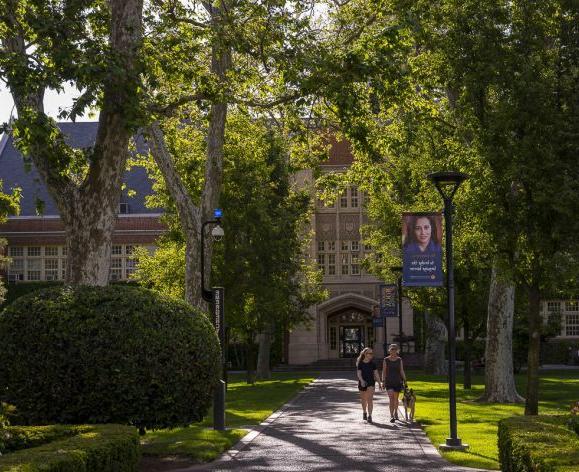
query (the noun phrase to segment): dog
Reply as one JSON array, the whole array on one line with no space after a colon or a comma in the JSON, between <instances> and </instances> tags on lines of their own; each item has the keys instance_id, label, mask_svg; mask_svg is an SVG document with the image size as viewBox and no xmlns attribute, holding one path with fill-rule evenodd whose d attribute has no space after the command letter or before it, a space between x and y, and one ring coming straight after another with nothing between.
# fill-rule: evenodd
<instances>
[{"instance_id":1,"label":"dog","mask_svg":"<svg viewBox=\"0 0 579 472\"><path fill-rule=\"evenodd\" d=\"M413 389L409 388L406 383L404 386L402 402L404 409L406 422L410 419L412 423L414 420L415 408L416 400L416 396Z\"/></svg>"}]
</instances>

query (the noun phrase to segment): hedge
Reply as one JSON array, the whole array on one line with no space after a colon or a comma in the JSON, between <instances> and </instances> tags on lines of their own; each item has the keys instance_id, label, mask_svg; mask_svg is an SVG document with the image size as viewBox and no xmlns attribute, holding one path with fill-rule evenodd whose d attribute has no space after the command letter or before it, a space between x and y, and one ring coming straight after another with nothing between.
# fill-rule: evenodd
<instances>
[{"instance_id":1,"label":"hedge","mask_svg":"<svg viewBox=\"0 0 579 472\"><path fill-rule=\"evenodd\" d=\"M0 312L0 400L15 406L19 424L35 425L59 423L68 424L119 423L149 429L186 425L201 420L211 404L213 390L219 376L220 350L215 330L205 315L185 303L139 287L116 285L105 287L55 287L33 292L19 298Z\"/></svg>"},{"instance_id":2,"label":"hedge","mask_svg":"<svg viewBox=\"0 0 579 472\"><path fill-rule=\"evenodd\" d=\"M0 456L0 471L17 472L136 472L140 456L139 435L134 427L112 425L88 425L72 426L60 425L50 426L8 427L0 430L0 440L5 448L4 455Z\"/></svg>"},{"instance_id":3,"label":"hedge","mask_svg":"<svg viewBox=\"0 0 579 472\"><path fill-rule=\"evenodd\" d=\"M500 421L498 431L499 460L502 472L577 472L579 468L579 436L567 426L569 418L568 414L557 416L526 416L506 418Z\"/></svg>"}]
</instances>

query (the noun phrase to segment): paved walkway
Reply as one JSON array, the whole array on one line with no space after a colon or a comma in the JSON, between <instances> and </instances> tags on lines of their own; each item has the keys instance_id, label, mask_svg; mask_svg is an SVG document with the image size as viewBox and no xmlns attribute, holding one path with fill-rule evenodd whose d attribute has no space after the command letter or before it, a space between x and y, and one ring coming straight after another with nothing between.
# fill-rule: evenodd
<instances>
[{"instance_id":1,"label":"paved walkway","mask_svg":"<svg viewBox=\"0 0 579 472\"><path fill-rule=\"evenodd\" d=\"M184 469L175 472L191 472L201 470L224 471L234 470L243 471L348 471L403 472L423 471L456 472L476 470L451 465L440 456L419 427L399 423L394 425L389 422L387 394L383 391L375 396L374 425L362 421L354 374L333 372L323 374L294 399L255 430L248 434L234 449L229 451L219 460L211 464Z\"/></svg>"}]
</instances>

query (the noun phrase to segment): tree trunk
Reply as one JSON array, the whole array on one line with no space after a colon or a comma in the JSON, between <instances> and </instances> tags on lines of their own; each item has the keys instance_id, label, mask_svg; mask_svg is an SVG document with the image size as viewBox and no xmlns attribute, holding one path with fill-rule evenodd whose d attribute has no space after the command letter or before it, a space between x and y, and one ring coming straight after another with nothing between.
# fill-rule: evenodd
<instances>
[{"instance_id":1,"label":"tree trunk","mask_svg":"<svg viewBox=\"0 0 579 472\"><path fill-rule=\"evenodd\" d=\"M540 292L538 284L534 283L529 287L528 298L528 315L529 337L528 357L527 366L527 384L525 408L525 415L538 415L539 374L540 358L541 339L540 335L542 322L540 312Z\"/></svg>"},{"instance_id":2,"label":"tree trunk","mask_svg":"<svg viewBox=\"0 0 579 472\"><path fill-rule=\"evenodd\" d=\"M114 0L110 2L111 16L109 42L108 46L115 55L115 60L103 81L103 95L98 130L86 177L80 182L70 177L68 171L70 149L64 142L64 138L51 120L45 115L43 106L44 84L31 84L24 87L17 81L7 80L18 112L18 118L14 123L14 131L36 168L57 206L65 228L67 255L66 282L71 284L104 285L108 284L111 243L120 197L122 180L128 155L128 142L134 131L134 121L139 110L137 100L141 67L139 59L142 36L142 0ZM1 40L6 50L22 59L24 64L28 61L24 38L14 30ZM7 11L7 18L14 20L15 11Z\"/></svg>"},{"instance_id":3,"label":"tree trunk","mask_svg":"<svg viewBox=\"0 0 579 472\"><path fill-rule=\"evenodd\" d=\"M424 369L426 374L445 375L447 372L447 365L445 359L445 349L447 337L447 330L445 324L436 316L430 315L427 310L425 313L426 335L426 343L424 355Z\"/></svg>"},{"instance_id":4,"label":"tree trunk","mask_svg":"<svg viewBox=\"0 0 579 472\"><path fill-rule=\"evenodd\" d=\"M256 377L260 380L267 380L271 379L271 367L270 363L271 353L271 348L274 329L273 323L267 323L262 332L258 335L259 349L258 353Z\"/></svg>"},{"instance_id":5,"label":"tree trunk","mask_svg":"<svg viewBox=\"0 0 579 472\"><path fill-rule=\"evenodd\" d=\"M247 381L248 384L254 384L256 380L256 363L255 348L253 340L253 335L249 337L246 346L246 359Z\"/></svg>"},{"instance_id":6,"label":"tree trunk","mask_svg":"<svg viewBox=\"0 0 579 472\"><path fill-rule=\"evenodd\" d=\"M522 397L517 393L516 389L513 369L512 338L514 315L514 299L515 289L512 283L504 280L497 263L495 263L492 270L488 304L487 327L485 351L485 391L478 401L485 402L510 403L517 403L523 401Z\"/></svg>"},{"instance_id":7,"label":"tree trunk","mask_svg":"<svg viewBox=\"0 0 579 472\"><path fill-rule=\"evenodd\" d=\"M470 325L468 319L468 313L464 320L464 357L464 365L463 388L467 390L472 389L471 368L471 344L472 340L470 338Z\"/></svg>"}]
</instances>

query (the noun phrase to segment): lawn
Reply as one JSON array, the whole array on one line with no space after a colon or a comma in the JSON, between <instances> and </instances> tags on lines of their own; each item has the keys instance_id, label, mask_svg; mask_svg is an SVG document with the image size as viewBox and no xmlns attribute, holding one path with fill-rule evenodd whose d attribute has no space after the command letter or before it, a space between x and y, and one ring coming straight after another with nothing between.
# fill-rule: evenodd
<instances>
[{"instance_id":1,"label":"lawn","mask_svg":"<svg viewBox=\"0 0 579 472\"><path fill-rule=\"evenodd\" d=\"M305 386L315 379L316 374L299 372L300 373L274 373L272 380L256 382L253 386L246 384L242 375L231 375L226 396L226 424L229 430L223 432L211 430L212 420L212 411L210 411L202 423L190 425L189 427L148 432L142 440L142 451L145 456L184 456L196 462L205 462L213 460L239 440L247 431L243 428L258 424L298 393Z\"/></svg>"},{"instance_id":2,"label":"lawn","mask_svg":"<svg viewBox=\"0 0 579 472\"><path fill-rule=\"evenodd\" d=\"M484 391L484 377L474 376L472 390L466 392L462 387L462 379L459 375L457 386L457 400L458 434L462 441L470 446L468 452L442 452L445 458L454 463L466 466L491 469L499 469L498 456L497 433L498 421L503 418L523 414L524 405L480 404L474 401ZM448 419L448 385L445 377L437 376L429 376L409 371L408 376L409 384L417 393L416 420L423 425L428 436L434 445L444 443L449 434ZM579 376L577 371L551 371L542 373L540 388L540 414L557 414L568 413L572 402L579 400ZM525 392L525 375L516 375L517 389L522 396Z\"/></svg>"}]
</instances>

